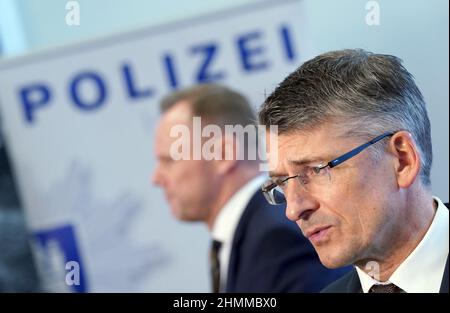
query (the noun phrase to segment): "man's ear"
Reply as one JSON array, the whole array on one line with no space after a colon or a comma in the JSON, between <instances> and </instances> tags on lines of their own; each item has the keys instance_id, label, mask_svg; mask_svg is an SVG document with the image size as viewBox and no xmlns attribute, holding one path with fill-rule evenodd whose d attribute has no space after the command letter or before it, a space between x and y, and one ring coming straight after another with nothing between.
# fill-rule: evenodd
<instances>
[{"instance_id":1,"label":"man's ear","mask_svg":"<svg viewBox=\"0 0 450 313\"><path fill-rule=\"evenodd\" d=\"M398 186L402 188L408 188L413 184L419 174L421 167L421 158L416 144L411 134L406 131L400 131L395 133L391 139L390 145L390 149L394 156L395 160L395 173L397 180Z\"/></svg>"}]
</instances>

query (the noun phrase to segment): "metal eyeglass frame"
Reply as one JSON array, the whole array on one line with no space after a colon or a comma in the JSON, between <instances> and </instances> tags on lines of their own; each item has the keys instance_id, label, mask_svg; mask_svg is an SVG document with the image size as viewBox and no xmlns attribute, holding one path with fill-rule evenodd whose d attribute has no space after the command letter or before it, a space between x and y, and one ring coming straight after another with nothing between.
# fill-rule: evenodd
<instances>
[{"instance_id":1,"label":"metal eyeglass frame","mask_svg":"<svg viewBox=\"0 0 450 313\"><path fill-rule=\"evenodd\" d=\"M327 167L331 168L335 167L351 158L355 156L361 152L368 147L387 137L392 136L396 133L394 132L387 132L369 141L334 159L330 161L326 164L321 166L314 167L313 169L317 174L323 169ZM279 184L283 184L289 180L295 178L300 177L301 174L291 176L287 177L280 182L278 184L274 182L267 186L262 186L261 189L266 199L269 203L273 205L278 205L284 202L277 203L273 203L270 199L271 199L270 193L272 189L276 188Z\"/></svg>"}]
</instances>

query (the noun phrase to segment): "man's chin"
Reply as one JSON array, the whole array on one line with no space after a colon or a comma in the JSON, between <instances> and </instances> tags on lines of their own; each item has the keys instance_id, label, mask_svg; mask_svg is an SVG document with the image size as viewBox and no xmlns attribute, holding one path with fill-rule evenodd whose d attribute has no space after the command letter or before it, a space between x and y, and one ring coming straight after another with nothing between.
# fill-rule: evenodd
<instances>
[{"instance_id":1,"label":"man's chin","mask_svg":"<svg viewBox=\"0 0 450 313\"><path fill-rule=\"evenodd\" d=\"M178 220L181 221L188 221L188 220L185 215L184 215L182 210L174 209L172 209L172 216Z\"/></svg>"},{"instance_id":2,"label":"man's chin","mask_svg":"<svg viewBox=\"0 0 450 313\"><path fill-rule=\"evenodd\" d=\"M331 254L322 253L318 253L321 263L326 267L330 269L335 269L347 266L351 263L346 258L342 258L342 256L341 255L337 256L329 255Z\"/></svg>"},{"instance_id":3,"label":"man's chin","mask_svg":"<svg viewBox=\"0 0 450 313\"><path fill-rule=\"evenodd\" d=\"M173 204L174 203L170 203L170 210L173 217L178 220L184 220L183 216L183 212L178 206Z\"/></svg>"},{"instance_id":4,"label":"man's chin","mask_svg":"<svg viewBox=\"0 0 450 313\"><path fill-rule=\"evenodd\" d=\"M190 216L186 214L185 210L175 207L172 206L171 209L172 216L176 219L180 221L189 222L193 221L193 220Z\"/></svg>"}]
</instances>

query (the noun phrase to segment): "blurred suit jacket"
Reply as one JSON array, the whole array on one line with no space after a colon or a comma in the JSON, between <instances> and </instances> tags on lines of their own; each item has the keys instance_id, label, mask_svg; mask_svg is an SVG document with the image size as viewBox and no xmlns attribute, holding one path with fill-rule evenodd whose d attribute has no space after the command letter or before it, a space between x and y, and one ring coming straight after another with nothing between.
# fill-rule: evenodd
<instances>
[{"instance_id":1,"label":"blurred suit jacket","mask_svg":"<svg viewBox=\"0 0 450 313\"><path fill-rule=\"evenodd\" d=\"M241 217L235 232L230 257L225 292L319 292L327 285L340 277L350 269L350 267L334 270L329 270L322 265L311 243L302 234L298 226L286 218L284 205L276 206L271 205L265 200L261 191L257 191L249 202Z\"/></svg>"},{"instance_id":2,"label":"blurred suit jacket","mask_svg":"<svg viewBox=\"0 0 450 313\"><path fill-rule=\"evenodd\" d=\"M363 292L359 278L356 269L354 269L348 273L344 276L335 282L325 288L321 293L361 293ZM447 259L443 276L441 283L440 289L439 293L449 293L449 261L447 256ZM446 203L444 204L448 208L450 204Z\"/></svg>"}]
</instances>

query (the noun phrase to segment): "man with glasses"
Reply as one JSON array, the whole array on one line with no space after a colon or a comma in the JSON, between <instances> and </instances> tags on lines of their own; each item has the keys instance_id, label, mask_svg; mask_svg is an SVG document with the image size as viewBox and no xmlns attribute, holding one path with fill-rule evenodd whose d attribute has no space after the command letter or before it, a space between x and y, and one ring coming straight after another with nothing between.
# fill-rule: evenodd
<instances>
[{"instance_id":1,"label":"man with glasses","mask_svg":"<svg viewBox=\"0 0 450 313\"><path fill-rule=\"evenodd\" d=\"M401 64L401 60L394 56L370 53L363 50L343 50L322 54L305 63L285 79L266 100L259 113L260 123L267 126L278 125L277 146L269 147L270 180L263 184L262 191L270 204L287 203L286 216L296 223L315 248L323 264L330 269L352 264L355 269L326 288L323 292L448 292L449 213L447 208L439 198L432 196L430 178L432 155L430 124L423 98L411 75Z\"/></svg>"},{"instance_id":2,"label":"man with glasses","mask_svg":"<svg viewBox=\"0 0 450 313\"><path fill-rule=\"evenodd\" d=\"M179 220L205 223L212 236L211 251L211 268L212 288L213 292L317 292L342 275L343 271L326 269L321 263L311 244L304 238L296 225L285 218L283 205L274 208L266 202L259 187L266 177L259 172L259 160L251 157L251 150L256 149L247 138L242 159L233 153L233 158L221 157L227 146L231 146L234 152L246 139L239 136L230 137L223 130L228 126L254 127L256 116L246 99L238 93L224 86L209 84L185 89L169 95L161 102L162 117L156 129L155 151L158 162L153 179L155 184L163 188L173 214ZM216 125L222 132L223 136L219 136L213 146L214 154L219 157L210 158L205 155L196 159L193 155L200 150L206 151L189 141L187 157L178 160L172 153L178 150L175 145L179 140L176 129L187 128L192 131L198 118L201 118L202 134L206 131L208 126ZM207 137L202 139L203 148L212 140ZM195 130L190 138L195 142Z\"/></svg>"}]
</instances>

